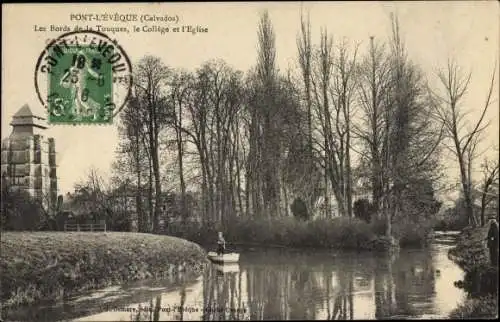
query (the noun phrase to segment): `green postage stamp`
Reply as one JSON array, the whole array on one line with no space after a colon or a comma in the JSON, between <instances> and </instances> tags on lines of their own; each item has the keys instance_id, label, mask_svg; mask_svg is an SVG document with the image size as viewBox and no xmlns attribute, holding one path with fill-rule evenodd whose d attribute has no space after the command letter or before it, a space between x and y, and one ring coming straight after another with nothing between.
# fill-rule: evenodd
<instances>
[{"instance_id":1,"label":"green postage stamp","mask_svg":"<svg viewBox=\"0 0 500 322\"><path fill-rule=\"evenodd\" d=\"M50 43L45 49L38 61L35 76L35 86L40 100L47 110L49 124L111 124L114 116L124 106L131 92L132 78L130 61L121 47L102 33L91 31L66 33Z\"/></svg>"}]
</instances>

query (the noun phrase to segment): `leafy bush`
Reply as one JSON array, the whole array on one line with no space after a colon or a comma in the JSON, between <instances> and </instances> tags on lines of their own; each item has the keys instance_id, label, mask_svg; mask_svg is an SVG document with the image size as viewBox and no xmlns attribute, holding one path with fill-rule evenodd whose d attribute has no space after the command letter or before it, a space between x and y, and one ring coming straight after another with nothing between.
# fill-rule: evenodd
<instances>
[{"instance_id":1,"label":"leafy bush","mask_svg":"<svg viewBox=\"0 0 500 322\"><path fill-rule=\"evenodd\" d=\"M449 250L449 254L458 265L467 272L471 272L479 270L486 270L489 265L489 256L488 251L484 244L488 231L488 227L466 227L457 238L457 246Z\"/></svg>"},{"instance_id":2,"label":"leafy bush","mask_svg":"<svg viewBox=\"0 0 500 322\"><path fill-rule=\"evenodd\" d=\"M46 226L48 218L41 202L35 199L27 192L23 190L16 190L10 189L6 186L2 186L1 211L0 216L2 230L14 230L18 231L27 230L38 230L45 226Z\"/></svg>"},{"instance_id":3,"label":"leafy bush","mask_svg":"<svg viewBox=\"0 0 500 322\"><path fill-rule=\"evenodd\" d=\"M295 218L304 220L308 220L309 216L307 206L305 202L300 198L295 198L291 206L291 210Z\"/></svg>"},{"instance_id":4,"label":"leafy bush","mask_svg":"<svg viewBox=\"0 0 500 322\"><path fill-rule=\"evenodd\" d=\"M373 207L371 203L368 199L364 198L363 199L359 199L354 202L353 206L353 210L355 217L365 221L369 223L371 220L372 215L373 211Z\"/></svg>"},{"instance_id":5,"label":"leafy bush","mask_svg":"<svg viewBox=\"0 0 500 322\"><path fill-rule=\"evenodd\" d=\"M386 231L386 220L383 218L372 218L371 223L371 225L370 223L373 232L378 235L385 235Z\"/></svg>"},{"instance_id":6,"label":"leafy bush","mask_svg":"<svg viewBox=\"0 0 500 322\"><path fill-rule=\"evenodd\" d=\"M330 219L318 219L305 222L294 217L287 217L263 219L257 219L245 217L237 217L230 220L227 227L231 227L223 232L229 247L232 244L295 247L299 248L306 247L320 247L346 249L370 249L370 242L378 237L373 231L371 225L359 219L342 217ZM180 223L172 223L167 230L168 234L184 238L205 245L216 244L217 232L220 228L216 225L205 225L197 227Z\"/></svg>"},{"instance_id":7,"label":"leafy bush","mask_svg":"<svg viewBox=\"0 0 500 322\"><path fill-rule=\"evenodd\" d=\"M399 240L401 247L420 247L427 246L431 238L430 238L433 231L433 225L432 221L423 219L421 220L415 220L404 218L399 221L393 224L393 233L395 238Z\"/></svg>"},{"instance_id":8,"label":"leafy bush","mask_svg":"<svg viewBox=\"0 0 500 322\"><path fill-rule=\"evenodd\" d=\"M221 225L214 224L194 225L190 223L183 224L182 222L171 223L166 230L167 234L187 239L203 245L215 245L218 231L222 231L229 245L234 244L291 247L317 247L347 249L377 249L384 248L385 242L378 243L373 241L383 238L386 226L385 220L376 218L369 223L358 218L341 217L316 219L307 221L300 220L294 217L263 218L248 217L232 217L226 224L227 229L222 229ZM432 223L427 220L416 221L403 218L399 223L393 223L393 235L399 242L401 247L421 247L427 245L432 232Z\"/></svg>"},{"instance_id":9,"label":"leafy bush","mask_svg":"<svg viewBox=\"0 0 500 322\"><path fill-rule=\"evenodd\" d=\"M422 247L428 245L432 235L433 229L433 225L432 221L423 218L420 220L413 220L407 217L401 217L398 222L392 221L392 232L395 239L400 241L399 242L400 247ZM374 233L378 235L385 235L386 229L386 220L382 218L381 219L377 218L372 220L371 224L371 228Z\"/></svg>"},{"instance_id":10,"label":"leafy bush","mask_svg":"<svg viewBox=\"0 0 500 322\"><path fill-rule=\"evenodd\" d=\"M451 312L449 317L452 319L464 319L487 318L498 318L498 300L496 296L489 296L482 297L475 299L468 299L465 303L460 305L455 309Z\"/></svg>"},{"instance_id":11,"label":"leafy bush","mask_svg":"<svg viewBox=\"0 0 500 322\"><path fill-rule=\"evenodd\" d=\"M450 318L459 319L486 318L495 318L498 314L498 267L491 266L489 260L489 255L483 241L487 237L488 227L465 227L457 239L457 246L449 250L449 257L463 269L466 273L463 281L456 282L456 286L462 288L469 294L470 298L463 304L458 307L450 314Z\"/></svg>"},{"instance_id":12,"label":"leafy bush","mask_svg":"<svg viewBox=\"0 0 500 322\"><path fill-rule=\"evenodd\" d=\"M444 231L449 230L461 230L468 225L468 219L465 213L465 209L463 209L461 204L457 202L457 204L455 207L446 209L443 214L442 218L438 218L435 220L434 227L435 230L440 230Z\"/></svg>"}]
</instances>

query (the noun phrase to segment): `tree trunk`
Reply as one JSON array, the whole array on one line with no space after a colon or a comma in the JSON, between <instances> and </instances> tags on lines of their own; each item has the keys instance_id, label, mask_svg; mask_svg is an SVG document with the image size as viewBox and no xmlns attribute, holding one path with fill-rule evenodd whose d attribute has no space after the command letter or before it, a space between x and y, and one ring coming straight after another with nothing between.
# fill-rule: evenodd
<instances>
[{"instance_id":1,"label":"tree trunk","mask_svg":"<svg viewBox=\"0 0 500 322\"><path fill-rule=\"evenodd\" d=\"M352 173L351 169L350 150L350 127L349 123L350 121L348 116L347 118L347 122L346 145L346 161L345 165L346 169L345 176L346 174L346 196L345 196L347 204L347 214L349 217L353 217L352 204Z\"/></svg>"},{"instance_id":2,"label":"tree trunk","mask_svg":"<svg viewBox=\"0 0 500 322\"><path fill-rule=\"evenodd\" d=\"M139 232L145 232L145 224L143 211L142 206L142 195L141 178L141 174L139 170L137 170L137 182L136 199L136 203L137 223L138 228L137 226Z\"/></svg>"},{"instance_id":3,"label":"tree trunk","mask_svg":"<svg viewBox=\"0 0 500 322\"><path fill-rule=\"evenodd\" d=\"M470 223L473 227L478 226L474 215L473 208L473 201L471 195L470 182L470 178L468 178L467 173L464 157L462 154L459 154L459 164L461 176L462 186L466 208L466 213Z\"/></svg>"},{"instance_id":4,"label":"tree trunk","mask_svg":"<svg viewBox=\"0 0 500 322\"><path fill-rule=\"evenodd\" d=\"M149 165L148 196L148 202L149 200L148 207L148 212L149 216L148 217L147 228L147 232L152 232L153 212L153 172L151 157L149 157Z\"/></svg>"},{"instance_id":5,"label":"tree trunk","mask_svg":"<svg viewBox=\"0 0 500 322\"><path fill-rule=\"evenodd\" d=\"M486 194L484 193L482 194L481 203L481 217L480 215L481 222L481 226L484 227L485 223L485 216L486 198Z\"/></svg>"},{"instance_id":6,"label":"tree trunk","mask_svg":"<svg viewBox=\"0 0 500 322\"><path fill-rule=\"evenodd\" d=\"M283 215L286 217L290 216L289 215L289 209L288 191L286 183L283 182L282 186L283 188L284 206L284 211Z\"/></svg>"},{"instance_id":7,"label":"tree trunk","mask_svg":"<svg viewBox=\"0 0 500 322\"><path fill-rule=\"evenodd\" d=\"M209 208L208 197L207 176L205 168L203 165L203 161L202 164L202 207L203 211L202 216L202 222L206 224L209 220Z\"/></svg>"},{"instance_id":8,"label":"tree trunk","mask_svg":"<svg viewBox=\"0 0 500 322\"><path fill-rule=\"evenodd\" d=\"M181 108L182 104L179 101L178 122L176 128L176 132L178 156L179 178L180 182L181 198L181 213L183 222L185 222L188 216L187 212L186 201L186 187L184 178L183 165L183 152L182 123L182 112Z\"/></svg>"},{"instance_id":9,"label":"tree trunk","mask_svg":"<svg viewBox=\"0 0 500 322\"><path fill-rule=\"evenodd\" d=\"M158 155L158 151L156 150L154 154L153 161L153 168L155 180L155 198L154 213L153 222L152 229L153 227L153 232L158 233L159 231L159 218L160 212L162 205L162 197L159 166Z\"/></svg>"},{"instance_id":10,"label":"tree trunk","mask_svg":"<svg viewBox=\"0 0 500 322\"><path fill-rule=\"evenodd\" d=\"M145 223L143 211L142 206L142 191L141 176L140 151L140 140L139 135L136 135L135 138L134 152L135 170L137 178L136 199L136 205L135 209L137 214L137 227L139 232L145 232Z\"/></svg>"},{"instance_id":11,"label":"tree trunk","mask_svg":"<svg viewBox=\"0 0 500 322\"><path fill-rule=\"evenodd\" d=\"M237 183L236 190L237 188L238 207L239 212L241 215L244 211L241 193L242 189L241 184L241 171L240 156L239 158L240 152L239 137L239 133L236 132L235 137L236 144L235 151L236 173ZM236 121L236 123L236 128L238 125Z\"/></svg>"}]
</instances>

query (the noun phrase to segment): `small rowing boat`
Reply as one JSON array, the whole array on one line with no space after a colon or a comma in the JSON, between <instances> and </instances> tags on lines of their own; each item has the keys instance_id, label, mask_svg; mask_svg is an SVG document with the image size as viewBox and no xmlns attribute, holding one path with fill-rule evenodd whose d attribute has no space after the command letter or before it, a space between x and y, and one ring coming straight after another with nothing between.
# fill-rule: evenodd
<instances>
[{"instance_id":1,"label":"small rowing boat","mask_svg":"<svg viewBox=\"0 0 500 322\"><path fill-rule=\"evenodd\" d=\"M209 252L208 254L208 258L214 262L223 263L237 263L239 260L239 254L237 253L226 253L222 255L218 255L216 252Z\"/></svg>"},{"instance_id":2,"label":"small rowing boat","mask_svg":"<svg viewBox=\"0 0 500 322\"><path fill-rule=\"evenodd\" d=\"M224 273L230 273L239 272L239 264L237 263L225 263L227 264L221 263L215 263L215 262L211 265L218 271Z\"/></svg>"}]
</instances>

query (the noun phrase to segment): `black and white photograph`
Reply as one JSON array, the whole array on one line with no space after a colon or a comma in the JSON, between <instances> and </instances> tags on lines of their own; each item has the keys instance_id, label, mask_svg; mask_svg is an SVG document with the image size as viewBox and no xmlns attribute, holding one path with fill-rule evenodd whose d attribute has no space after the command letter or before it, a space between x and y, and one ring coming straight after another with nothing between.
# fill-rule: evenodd
<instances>
[{"instance_id":1,"label":"black and white photograph","mask_svg":"<svg viewBox=\"0 0 500 322\"><path fill-rule=\"evenodd\" d=\"M239 2L2 3L0 273L0 321L136 321L498 319L500 56L500 4L496 1L243 1Z\"/></svg>"}]
</instances>

